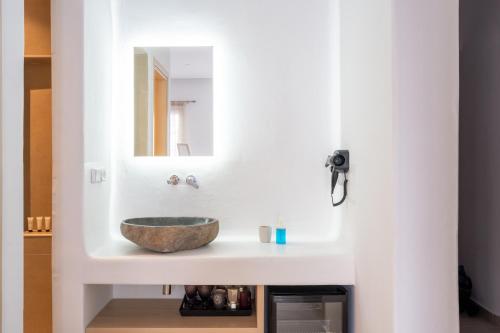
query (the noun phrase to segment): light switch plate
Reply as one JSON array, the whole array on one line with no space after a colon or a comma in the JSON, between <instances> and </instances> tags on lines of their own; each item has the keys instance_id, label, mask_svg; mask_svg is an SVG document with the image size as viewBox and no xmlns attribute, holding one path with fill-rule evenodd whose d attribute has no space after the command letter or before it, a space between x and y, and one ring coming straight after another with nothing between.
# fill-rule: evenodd
<instances>
[{"instance_id":1,"label":"light switch plate","mask_svg":"<svg viewBox=\"0 0 500 333\"><path fill-rule=\"evenodd\" d=\"M106 170L102 168L93 168L91 169L90 170L90 181L92 184L96 184L101 183L106 181Z\"/></svg>"}]
</instances>

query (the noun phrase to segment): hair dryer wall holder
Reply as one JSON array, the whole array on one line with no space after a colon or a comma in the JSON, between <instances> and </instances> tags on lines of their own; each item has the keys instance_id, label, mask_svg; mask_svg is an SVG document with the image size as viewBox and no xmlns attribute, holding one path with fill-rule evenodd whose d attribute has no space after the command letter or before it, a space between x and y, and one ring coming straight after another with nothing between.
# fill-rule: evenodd
<instances>
[{"instance_id":1,"label":"hair dryer wall holder","mask_svg":"<svg viewBox=\"0 0 500 333\"><path fill-rule=\"evenodd\" d=\"M335 207L341 205L345 200L347 196L347 185L348 181L347 177L347 173L349 170L349 150L338 150L334 152L334 154L329 156L325 164L325 167L329 167L332 174L331 181L331 193L332 205ZM340 201L336 202L334 200L334 192L340 173L342 173L344 177L343 190L343 195Z\"/></svg>"}]
</instances>

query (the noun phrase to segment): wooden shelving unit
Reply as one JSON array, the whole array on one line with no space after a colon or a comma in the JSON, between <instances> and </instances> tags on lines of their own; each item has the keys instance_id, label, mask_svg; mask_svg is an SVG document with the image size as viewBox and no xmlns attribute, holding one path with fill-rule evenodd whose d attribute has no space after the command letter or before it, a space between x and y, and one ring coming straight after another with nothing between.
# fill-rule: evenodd
<instances>
[{"instance_id":1,"label":"wooden shelving unit","mask_svg":"<svg viewBox=\"0 0 500 333\"><path fill-rule=\"evenodd\" d=\"M29 238L46 237L52 237L52 233L50 232L29 232L25 231L24 233L24 237Z\"/></svg>"},{"instance_id":2,"label":"wooden shelving unit","mask_svg":"<svg viewBox=\"0 0 500 333\"><path fill-rule=\"evenodd\" d=\"M24 0L24 157L24 289L24 333L52 333L52 242L51 233L45 232L28 232L27 217L40 217L51 216L52 210L52 138L51 85L51 0Z\"/></svg>"},{"instance_id":3,"label":"wooden shelving unit","mask_svg":"<svg viewBox=\"0 0 500 333\"><path fill-rule=\"evenodd\" d=\"M256 293L254 312L251 316L233 317L182 317L179 312L181 300L169 299L116 299L107 304L104 308L87 327L86 333L264 333L264 286L257 286Z\"/></svg>"},{"instance_id":4,"label":"wooden shelving unit","mask_svg":"<svg viewBox=\"0 0 500 333\"><path fill-rule=\"evenodd\" d=\"M51 55L24 55L25 64L27 65L42 64L50 64L51 62Z\"/></svg>"}]
</instances>

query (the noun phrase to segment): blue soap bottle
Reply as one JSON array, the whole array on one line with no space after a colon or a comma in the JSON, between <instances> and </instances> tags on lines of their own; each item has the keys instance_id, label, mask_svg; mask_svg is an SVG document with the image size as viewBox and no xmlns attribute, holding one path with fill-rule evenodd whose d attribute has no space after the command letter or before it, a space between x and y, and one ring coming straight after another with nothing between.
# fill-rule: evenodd
<instances>
[{"instance_id":1,"label":"blue soap bottle","mask_svg":"<svg viewBox=\"0 0 500 333\"><path fill-rule=\"evenodd\" d=\"M286 240L286 229L281 218L281 216L278 220L278 223L276 227L276 244L285 245L287 241Z\"/></svg>"}]
</instances>

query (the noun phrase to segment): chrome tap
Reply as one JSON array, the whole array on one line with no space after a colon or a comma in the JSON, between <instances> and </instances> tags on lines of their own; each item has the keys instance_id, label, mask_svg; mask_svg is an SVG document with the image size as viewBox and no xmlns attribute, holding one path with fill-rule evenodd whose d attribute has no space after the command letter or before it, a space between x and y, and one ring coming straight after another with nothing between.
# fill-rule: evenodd
<instances>
[{"instance_id":1,"label":"chrome tap","mask_svg":"<svg viewBox=\"0 0 500 333\"><path fill-rule=\"evenodd\" d=\"M168 179L167 183L171 185L178 185L180 181L180 179L177 175L173 175Z\"/></svg>"},{"instance_id":2,"label":"chrome tap","mask_svg":"<svg viewBox=\"0 0 500 333\"><path fill-rule=\"evenodd\" d=\"M186 182L189 186L190 185L196 189L200 188L199 187L196 177L194 175L190 175L186 177Z\"/></svg>"}]
</instances>

